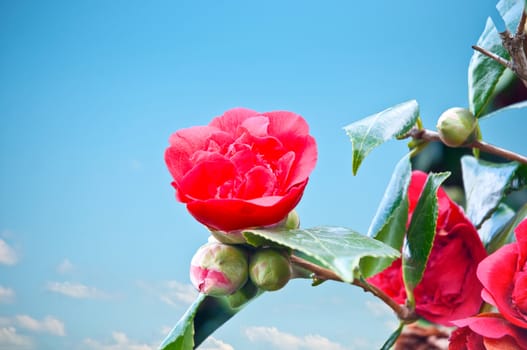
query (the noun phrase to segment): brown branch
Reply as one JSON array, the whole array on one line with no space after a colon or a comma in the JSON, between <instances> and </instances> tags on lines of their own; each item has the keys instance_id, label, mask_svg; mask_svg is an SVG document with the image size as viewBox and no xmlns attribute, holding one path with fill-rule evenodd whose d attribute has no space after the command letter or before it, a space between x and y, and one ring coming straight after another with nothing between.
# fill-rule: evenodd
<instances>
[{"instance_id":1,"label":"brown branch","mask_svg":"<svg viewBox=\"0 0 527 350\"><path fill-rule=\"evenodd\" d=\"M475 141L469 144L461 146L463 147L470 148L476 148L486 153L493 154L502 157L506 159L517 161L527 165L527 157L518 154L513 152L493 145L482 141ZM430 130L414 128L406 135L415 139L430 141L434 141L441 142L440 138L438 133Z\"/></svg>"},{"instance_id":2,"label":"brown branch","mask_svg":"<svg viewBox=\"0 0 527 350\"><path fill-rule=\"evenodd\" d=\"M493 53L487 50L476 45L473 45L472 48L477 51L486 56L490 58L509 69L513 69L513 64L512 62L505 59L500 56Z\"/></svg>"},{"instance_id":3,"label":"brown branch","mask_svg":"<svg viewBox=\"0 0 527 350\"><path fill-rule=\"evenodd\" d=\"M362 288L365 291L371 293L380 299L394 311L400 320L406 323L411 323L415 321L419 318L415 313L415 311L404 305L400 305L380 289L360 279L354 279L352 284ZM339 276L332 271L303 259L292 254L291 259L292 263L310 271L313 273L313 278L317 281L322 281L331 280L340 282L344 282Z\"/></svg>"},{"instance_id":4,"label":"brown branch","mask_svg":"<svg viewBox=\"0 0 527 350\"><path fill-rule=\"evenodd\" d=\"M527 36L525 32L525 27L527 20L527 14L524 7L517 29L515 33L513 34L507 30L500 33L503 48L507 51L510 56L510 60L507 60L496 54L478 46L472 46L473 49L477 51L502 65L512 70L527 88Z\"/></svg>"}]
</instances>

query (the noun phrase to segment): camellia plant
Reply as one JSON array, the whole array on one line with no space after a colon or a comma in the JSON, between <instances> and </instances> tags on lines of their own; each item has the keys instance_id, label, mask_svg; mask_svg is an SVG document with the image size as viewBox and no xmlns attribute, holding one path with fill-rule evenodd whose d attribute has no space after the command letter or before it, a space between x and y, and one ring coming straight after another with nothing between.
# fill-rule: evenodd
<instances>
[{"instance_id":1,"label":"camellia plant","mask_svg":"<svg viewBox=\"0 0 527 350\"><path fill-rule=\"evenodd\" d=\"M344 128L352 143L352 171L355 175L365 158L373 149L391 139L409 139L409 151L398 163L367 233L362 234L348 228L325 226L301 229L295 208L301 199L317 160L317 145L301 115L286 111L260 112L242 108L229 110L206 125L177 130L170 138L165 158L178 201L185 203L189 213L211 233L209 239L196 253L190 263L190 280L200 294L160 345L160 349L186 350L196 348L214 331L261 294L285 288L291 278L311 279L313 286L332 281L354 285L372 294L390 307L401 323L381 349L446 349L443 345L427 343L430 334L443 336L449 349L527 349L527 204L524 197L527 184L527 157L484 142L479 125L487 117L505 109L527 107L527 42L525 1L501 0L497 7L508 29L500 34L489 18L469 64L469 108L452 107L438 117L437 132L424 128L416 101L405 102L350 124ZM473 150L459 157L463 195L450 195L443 184L454 170L444 166L439 172L416 170L414 165L432 143L439 143L443 148ZM512 192L523 193L523 203L510 205L507 198ZM483 160L490 155L494 161Z\"/></svg>"}]
</instances>

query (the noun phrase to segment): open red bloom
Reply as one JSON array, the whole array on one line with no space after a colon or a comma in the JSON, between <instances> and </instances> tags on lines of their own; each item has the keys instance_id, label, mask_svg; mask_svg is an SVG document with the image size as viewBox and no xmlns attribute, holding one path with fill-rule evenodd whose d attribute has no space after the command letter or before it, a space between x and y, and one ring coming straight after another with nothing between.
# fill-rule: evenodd
<instances>
[{"instance_id":1,"label":"open red bloom","mask_svg":"<svg viewBox=\"0 0 527 350\"><path fill-rule=\"evenodd\" d=\"M497 307L499 311L509 322L520 327L527 329L527 219L525 219L515 228L516 242L504 246L489 256L480 263L477 272L478 276L484 287L482 295L487 302Z\"/></svg>"},{"instance_id":2,"label":"open red bloom","mask_svg":"<svg viewBox=\"0 0 527 350\"><path fill-rule=\"evenodd\" d=\"M486 313L452 322L460 327L453 332L450 339L449 350L527 350L527 334L526 330L515 326L502 317L502 315L494 313Z\"/></svg>"},{"instance_id":3,"label":"open red bloom","mask_svg":"<svg viewBox=\"0 0 527 350\"><path fill-rule=\"evenodd\" d=\"M426 320L436 323L449 326L452 320L464 318L477 313L482 303L481 292L482 287L476 276L476 270L479 262L486 256L486 252L476 230L458 205L451 200L441 187L437 192L439 209L436 227L436 234L430 256L422 280L416 287L414 291L417 313ZM399 303L403 304L407 298L402 276L401 259L397 259L390 267L369 279L369 282L377 286ZM419 171L413 171L408 194L409 202L409 221L416 206L428 175Z\"/></svg>"},{"instance_id":4,"label":"open red bloom","mask_svg":"<svg viewBox=\"0 0 527 350\"><path fill-rule=\"evenodd\" d=\"M317 159L316 141L309 134L309 127L302 117L291 112L281 111L259 113L248 109L238 108L228 111L212 120L208 126L200 126L179 130L170 137L170 145L165 152L165 161L174 180L172 184L176 190L177 199L186 204L189 211L197 220L212 229L228 232L247 228L271 225L283 220L299 202Z\"/></svg>"}]
</instances>

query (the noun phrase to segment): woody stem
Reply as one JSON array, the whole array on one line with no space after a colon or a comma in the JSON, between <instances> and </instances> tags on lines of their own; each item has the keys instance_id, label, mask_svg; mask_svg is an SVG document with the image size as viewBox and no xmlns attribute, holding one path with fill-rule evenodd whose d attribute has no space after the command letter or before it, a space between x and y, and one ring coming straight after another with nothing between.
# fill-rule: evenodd
<instances>
[{"instance_id":1,"label":"woody stem","mask_svg":"<svg viewBox=\"0 0 527 350\"><path fill-rule=\"evenodd\" d=\"M355 285L361 288L365 291L371 293L380 299L394 311L400 320L406 323L411 323L419 319L414 310L404 305L399 304L380 289L375 286L370 284L362 278L358 279L356 277L351 284ZM312 272L312 278L316 281L320 282L328 280L343 282L343 281L337 274L330 270L310 262L297 256L293 255L291 257L291 262L294 264Z\"/></svg>"}]
</instances>

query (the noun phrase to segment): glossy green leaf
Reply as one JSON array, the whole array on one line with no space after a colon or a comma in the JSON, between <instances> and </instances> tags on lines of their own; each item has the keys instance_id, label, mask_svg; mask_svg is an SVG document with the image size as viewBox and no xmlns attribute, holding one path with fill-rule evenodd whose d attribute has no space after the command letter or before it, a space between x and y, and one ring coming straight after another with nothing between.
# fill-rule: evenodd
<instances>
[{"instance_id":1,"label":"glossy green leaf","mask_svg":"<svg viewBox=\"0 0 527 350\"><path fill-rule=\"evenodd\" d=\"M498 164L476 159L470 156L465 156L461 158L463 182L466 199L466 213L468 217L476 227L480 227L482 223L492 215L504 197L512 191L523 187L527 181L525 173L527 168L515 162Z\"/></svg>"},{"instance_id":2,"label":"glossy green leaf","mask_svg":"<svg viewBox=\"0 0 527 350\"><path fill-rule=\"evenodd\" d=\"M501 229L492 236L490 241L486 245L487 252L490 254L497 250L505 244L509 243L513 240L513 236L514 230L519 223L527 217L527 203L516 212L516 213Z\"/></svg>"},{"instance_id":3,"label":"glossy green leaf","mask_svg":"<svg viewBox=\"0 0 527 350\"><path fill-rule=\"evenodd\" d=\"M398 327L389 337L379 350L388 350L392 349L395 343L401 334L404 328L404 323L401 322Z\"/></svg>"},{"instance_id":4,"label":"glossy green leaf","mask_svg":"<svg viewBox=\"0 0 527 350\"><path fill-rule=\"evenodd\" d=\"M415 124L419 115L419 108L416 100L411 100L389 108L381 112L347 125L344 129L352 142L352 168L354 176L365 157L376 147L393 138L401 136L409 131Z\"/></svg>"},{"instance_id":5,"label":"glossy green leaf","mask_svg":"<svg viewBox=\"0 0 527 350\"><path fill-rule=\"evenodd\" d=\"M367 256L391 258L393 260L399 257L400 253L396 250L385 244L372 238L367 237L347 228L322 226L308 229L284 230L248 230L243 233L249 242L254 241L254 236L258 236L290 248L301 252L319 262L322 266L331 270L335 273L344 281L350 283L355 279L360 259Z\"/></svg>"},{"instance_id":6,"label":"glossy green leaf","mask_svg":"<svg viewBox=\"0 0 527 350\"><path fill-rule=\"evenodd\" d=\"M194 349L202 343L206 338L238 312L252 299L262 293L258 292L248 298L247 302L234 308L231 305L227 297L213 297L200 294L194 302L169 333L158 348L160 350L190 350Z\"/></svg>"},{"instance_id":7,"label":"glossy green leaf","mask_svg":"<svg viewBox=\"0 0 527 350\"><path fill-rule=\"evenodd\" d=\"M475 50L469 63L468 74L469 108L477 118L482 117L486 106L492 97L498 83L506 68L497 62ZM485 28L476 45L505 59L511 58L503 46L497 29L492 20L488 17ZM511 32L515 32L517 26L523 9L523 1L502 0L498 3L497 7L507 27Z\"/></svg>"},{"instance_id":8,"label":"glossy green leaf","mask_svg":"<svg viewBox=\"0 0 527 350\"><path fill-rule=\"evenodd\" d=\"M428 176L415 208L409 225L402 256L403 276L409 302L414 305L413 291L422 278L432 247L436 231L436 224L438 212L437 191L442 182L451 174L449 173L431 173Z\"/></svg>"},{"instance_id":9,"label":"glossy green leaf","mask_svg":"<svg viewBox=\"0 0 527 350\"><path fill-rule=\"evenodd\" d=\"M486 247L500 231L502 231L505 226L515 215L514 211L506 205L501 202L490 218L483 223L481 227L478 231L481 240Z\"/></svg>"},{"instance_id":10,"label":"glossy green leaf","mask_svg":"<svg viewBox=\"0 0 527 350\"><path fill-rule=\"evenodd\" d=\"M174 327L163 341L159 347L159 349L166 350L190 350L194 349L195 342L194 341L194 335L195 331L194 326L194 319L199 307L202 303L206 296L201 293Z\"/></svg>"},{"instance_id":11,"label":"glossy green leaf","mask_svg":"<svg viewBox=\"0 0 527 350\"><path fill-rule=\"evenodd\" d=\"M406 230L406 225L408 217L408 188L411 176L411 165L409 160L409 156L405 156L397 165L393 173L383 198L371 223L367 235L389 245L397 251L401 250ZM366 257L360 261L361 273L365 278L369 277L387 268L392 263L393 259Z\"/></svg>"}]
</instances>

